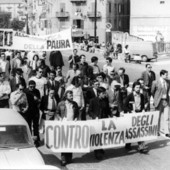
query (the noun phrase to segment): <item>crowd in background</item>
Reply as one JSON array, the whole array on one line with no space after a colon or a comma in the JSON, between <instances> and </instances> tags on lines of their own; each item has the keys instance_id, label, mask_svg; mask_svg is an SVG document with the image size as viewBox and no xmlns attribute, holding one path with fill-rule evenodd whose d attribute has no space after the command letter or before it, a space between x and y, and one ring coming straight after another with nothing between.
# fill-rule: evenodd
<instances>
[{"instance_id":1,"label":"crowd in background","mask_svg":"<svg viewBox=\"0 0 170 170\"><path fill-rule=\"evenodd\" d=\"M165 69L160 71L160 76L157 80L154 72L150 64L146 64L146 70L142 72L140 77L134 82L132 87L129 86L129 77L126 73L125 68L121 67L116 70L112 62L112 57L105 57L106 63L100 68L98 64L98 56L93 56L90 63L87 62L85 54L79 55L77 49L73 49L73 54L69 56L68 61L69 65L69 69L66 74L63 75L63 65L64 67L63 57L60 51L51 51L49 58L50 67L46 63L46 52L37 53L33 51L29 52L21 51L1 51L0 56L0 108L12 108L22 115L27 122L33 135L36 136L35 145L40 146L40 132L43 128L43 120L57 120L59 121L64 119L68 121L85 120L90 118L95 119L99 119L113 117L120 117L127 113L149 111L150 111L150 98L154 97L154 109L159 110L162 116L164 115L164 132L169 138L169 97L170 95L169 90L170 86L168 78L168 73ZM72 153L62 153L61 158L63 165L70 162L72 158ZM144 153L148 153L148 148L142 140L138 145L139 152ZM98 159L102 159L104 152L103 150L95 150L95 157ZM131 144L126 144L126 149L131 149ZM160 129L161 116L160 116L159 123L159 131ZM163 114L166 108L168 115Z\"/></svg>"}]
</instances>

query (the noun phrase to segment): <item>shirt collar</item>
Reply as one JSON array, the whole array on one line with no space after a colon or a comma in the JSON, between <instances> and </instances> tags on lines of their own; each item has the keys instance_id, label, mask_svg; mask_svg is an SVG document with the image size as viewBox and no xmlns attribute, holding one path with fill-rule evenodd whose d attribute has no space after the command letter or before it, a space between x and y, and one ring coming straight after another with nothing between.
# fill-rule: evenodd
<instances>
[{"instance_id":1,"label":"shirt collar","mask_svg":"<svg viewBox=\"0 0 170 170\"><path fill-rule=\"evenodd\" d=\"M133 95L136 96L140 96L140 92L138 95L134 90Z\"/></svg>"}]
</instances>

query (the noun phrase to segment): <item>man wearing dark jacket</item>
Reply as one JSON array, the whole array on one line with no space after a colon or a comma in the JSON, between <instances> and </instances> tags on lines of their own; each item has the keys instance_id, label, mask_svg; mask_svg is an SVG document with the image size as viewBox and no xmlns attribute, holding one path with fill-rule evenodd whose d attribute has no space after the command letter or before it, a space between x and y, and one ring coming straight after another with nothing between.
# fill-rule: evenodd
<instances>
[{"instance_id":1,"label":"man wearing dark jacket","mask_svg":"<svg viewBox=\"0 0 170 170\"><path fill-rule=\"evenodd\" d=\"M141 88L141 84L138 82L134 82L133 86L133 90L132 93L129 94L126 99L125 104L125 113L129 112L130 113L134 112L134 113L138 114L136 113L144 111L144 98L143 94L140 93ZM148 148L143 141L139 141L141 142L138 142L138 147L139 145L138 149L140 153L146 153L148 152ZM127 149L131 149L131 143L127 143L125 147Z\"/></svg>"},{"instance_id":2,"label":"man wearing dark jacket","mask_svg":"<svg viewBox=\"0 0 170 170\"><path fill-rule=\"evenodd\" d=\"M112 115L110 111L108 98L106 96L106 89L103 87L99 87L97 90L98 96L92 99L91 99L89 107L89 116L93 117L91 118L94 119L98 119L107 118ZM102 159L104 155L104 151L101 149L97 149L99 150L95 150L94 152L96 159L100 160Z\"/></svg>"},{"instance_id":3,"label":"man wearing dark jacket","mask_svg":"<svg viewBox=\"0 0 170 170\"><path fill-rule=\"evenodd\" d=\"M62 55L60 51L53 51L50 53L49 62L50 60L50 65L55 69L58 67L56 66L60 66L62 68L64 65L64 63Z\"/></svg>"},{"instance_id":4,"label":"man wearing dark jacket","mask_svg":"<svg viewBox=\"0 0 170 170\"><path fill-rule=\"evenodd\" d=\"M79 116L79 109L77 103L73 101L73 92L69 90L65 92L64 100L59 103L56 111L55 118L56 119L61 120L72 121L77 120ZM68 163L70 163L72 160L72 153L61 153L61 165L64 166Z\"/></svg>"},{"instance_id":5,"label":"man wearing dark jacket","mask_svg":"<svg viewBox=\"0 0 170 170\"><path fill-rule=\"evenodd\" d=\"M35 81L31 80L30 80L28 84L29 85L27 89L25 89L25 92L27 97L29 108L28 106L27 115L27 121L31 131L32 133L32 124L33 126L33 133L35 137L36 135L35 145L38 146L39 146L40 139L39 132L39 119L40 115L39 111L40 97L40 93L38 89L36 89L36 85Z\"/></svg>"}]
</instances>

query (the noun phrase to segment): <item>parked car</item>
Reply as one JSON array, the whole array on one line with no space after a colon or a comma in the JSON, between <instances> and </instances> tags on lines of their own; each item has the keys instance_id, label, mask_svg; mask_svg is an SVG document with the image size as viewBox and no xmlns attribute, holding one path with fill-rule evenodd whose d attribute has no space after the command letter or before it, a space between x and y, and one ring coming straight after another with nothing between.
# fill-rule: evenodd
<instances>
[{"instance_id":1,"label":"parked car","mask_svg":"<svg viewBox=\"0 0 170 170\"><path fill-rule=\"evenodd\" d=\"M144 62L154 59L157 59L158 55L156 48L156 47L155 43L148 41L139 41L135 42L129 42L127 43L129 47L128 46L129 53L130 51L130 56L137 55L141 56L141 61L145 61Z\"/></svg>"},{"instance_id":2,"label":"parked car","mask_svg":"<svg viewBox=\"0 0 170 170\"><path fill-rule=\"evenodd\" d=\"M20 114L11 109L0 109L0 169L58 169L57 167L45 165L45 163L41 155L37 149L34 145L33 139L32 139L28 124Z\"/></svg>"}]
</instances>

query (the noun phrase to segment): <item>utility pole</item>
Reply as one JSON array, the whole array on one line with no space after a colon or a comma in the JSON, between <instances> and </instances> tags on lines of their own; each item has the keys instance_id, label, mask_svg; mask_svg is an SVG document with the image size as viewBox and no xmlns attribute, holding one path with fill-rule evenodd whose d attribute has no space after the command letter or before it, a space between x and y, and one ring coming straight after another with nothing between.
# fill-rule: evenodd
<instances>
[{"instance_id":1,"label":"utility pole","mask_svg":"<svg viewBox=\"0 0 170 170\"><path fill-rule=\"evenodd\" d=\"M95 0L95 5L94 18L94 41L96 44L97 40L97 0Z\"/></svg>"}]
</instances>

